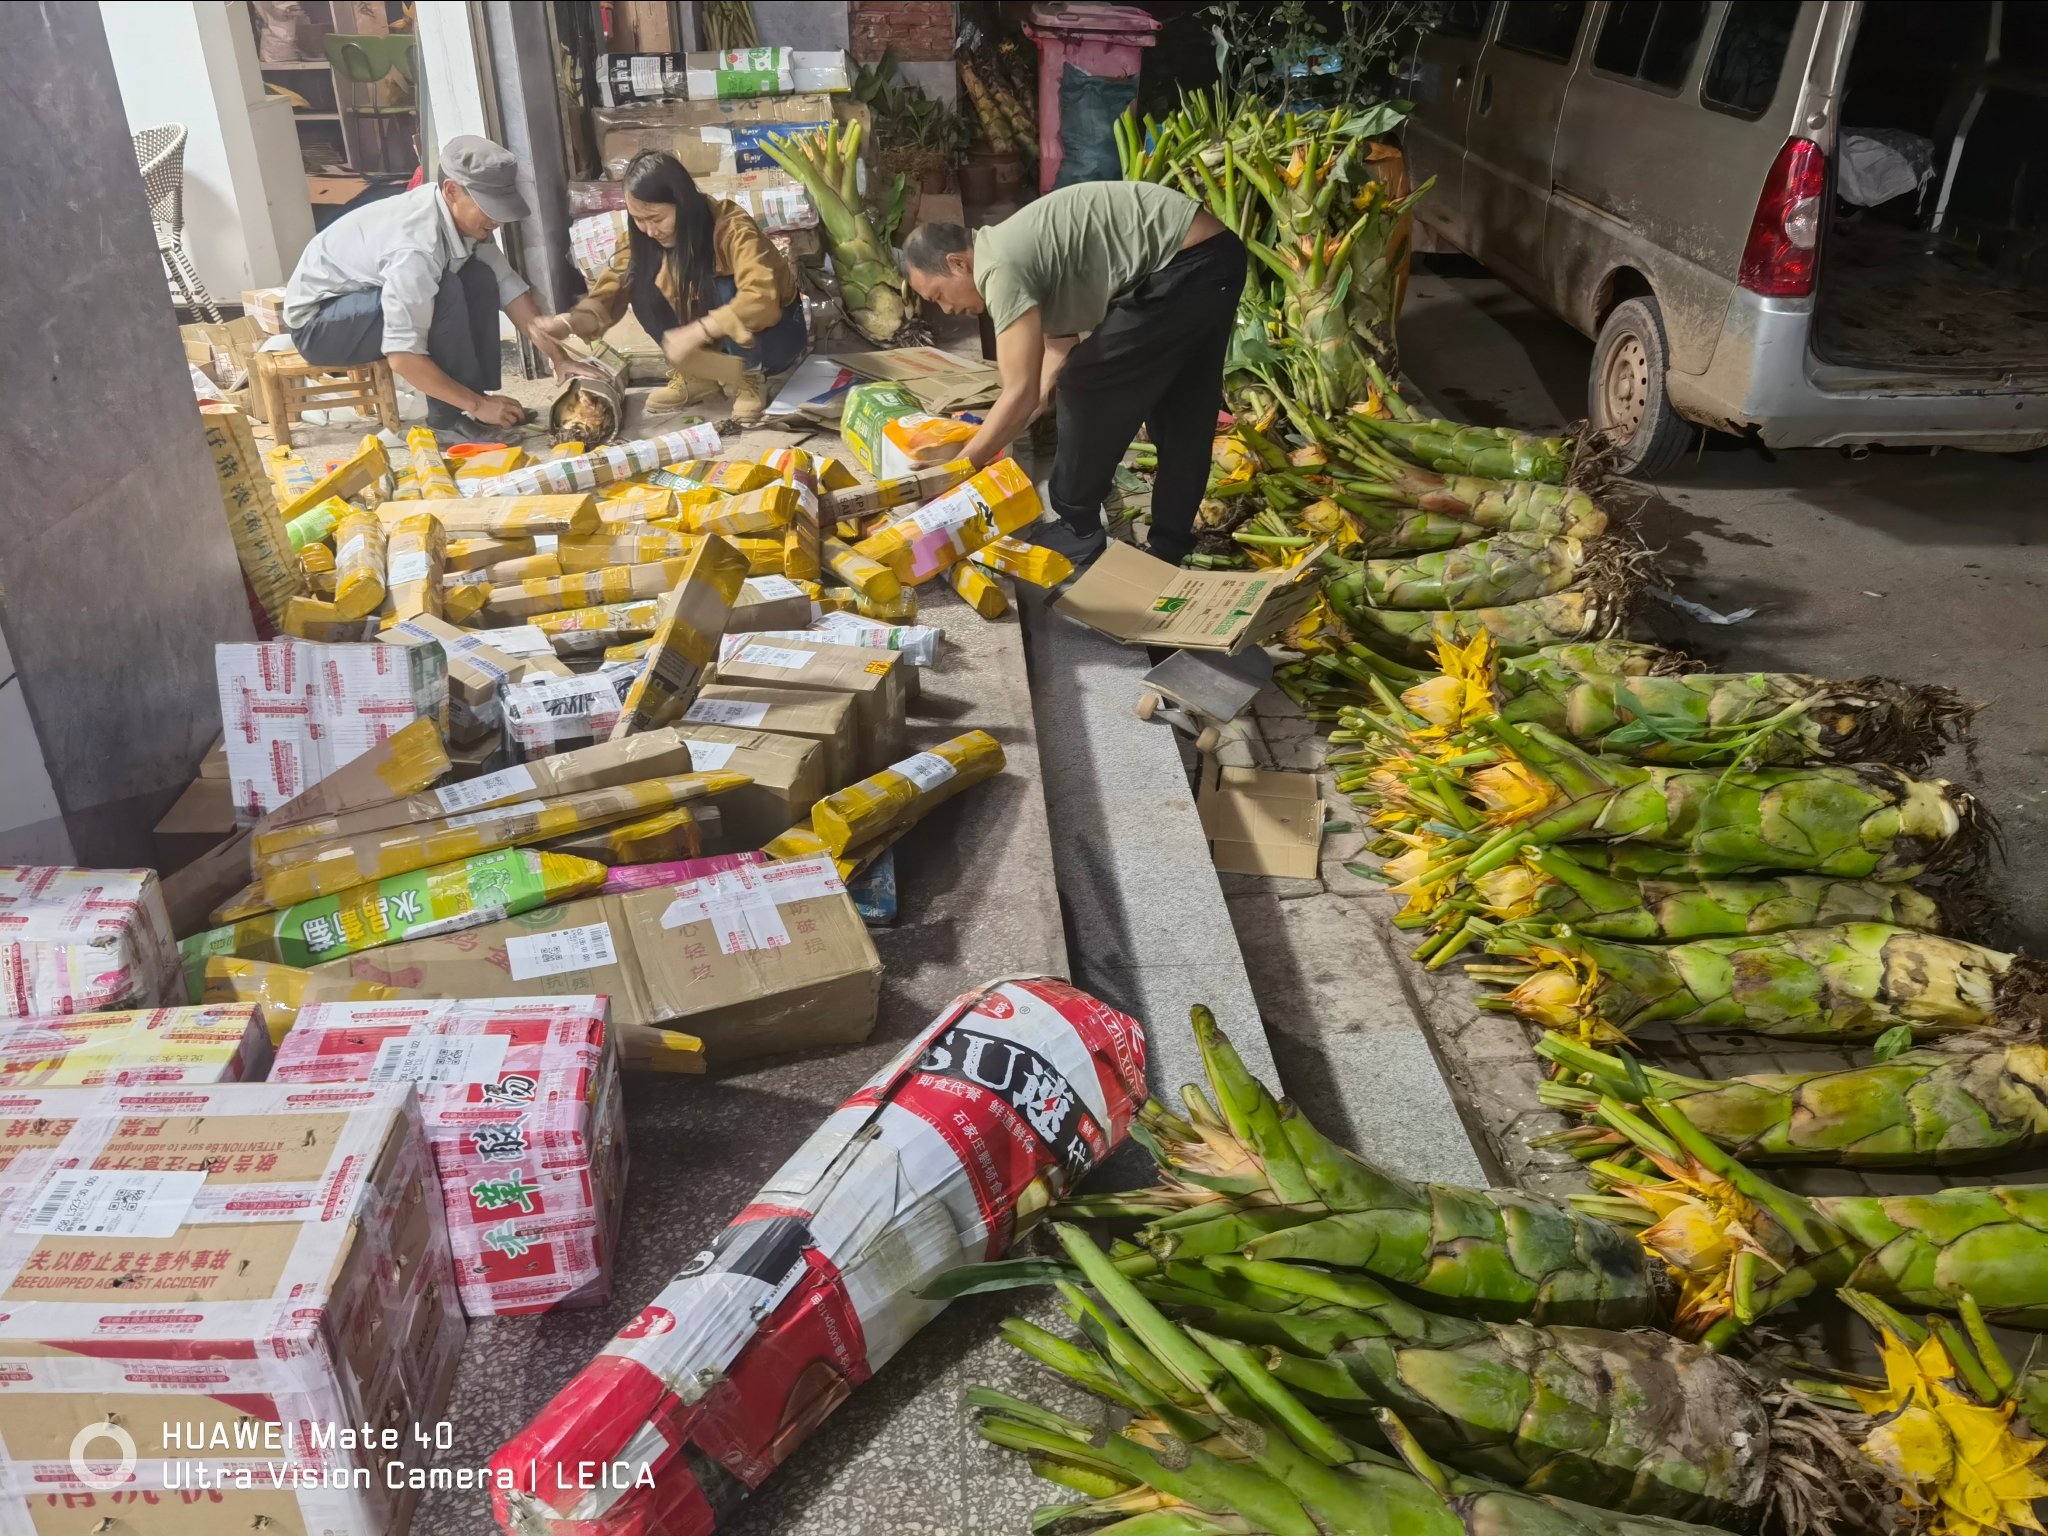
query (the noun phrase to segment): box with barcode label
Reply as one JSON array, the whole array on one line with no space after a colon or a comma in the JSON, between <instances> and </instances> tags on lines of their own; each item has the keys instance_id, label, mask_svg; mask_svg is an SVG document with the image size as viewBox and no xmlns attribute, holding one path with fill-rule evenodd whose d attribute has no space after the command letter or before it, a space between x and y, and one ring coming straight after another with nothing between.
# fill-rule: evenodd
<instances>
[{"instance_id":1,"label":"box with barcode label","mask_svg":"<svg viewBox=\"0 0 2048 1536\"><path fill-rule=\"evenodd\" d=\"M637 663L606 662L595 672L567 677L538 676L507 687L503 697L503 714L516 756L533 760L610 740L624 709L626 700L643 670Z\"/></svg>"},{"instance_id":2,"label":"box with barcode label","mask_svg":"<svg viewBox=\"0 0 2048 1536\"><path fill-rule=\"evenodd\" d=\"M861 774L877 771L903 755L911 669L898 652L810 641L763 640L750 643L717 664L715 681L720 684L849 694L855 702L855 770Z\"/></svg>"},{"instance_id":3,"label":"box with barcode label","mask_svg":"<svg viewBox=\"0 0 2048 1536\"><path fill-rule=\"evenodd\" d=\"M751 1057L865 1039L874 1026L882 964L830 858L777 861L723 873L691 888L667 885L557 904L458 935L403 942L313 968L316 978L328 985L375 981L419 997L458 998L607 995L622 1061L627 1067L693 1071ZM676 1042L676 1031L701 1041L702 1055Z\"/></svg>"},{"instance_id":4,"label":"box with barcode label","mask_svg":"<svg viewBox=\"0 0 2048 1536\"><path fill-rule=\"evenodd\" d=\"M32 1017L0 1023L0 1088L136 1086L246 1082L263 1078L271 1057L270 1040L257 1009L246 1003Z\"/></svg>"},{"instance_id":5,"label":"box with barcode label","mask_svg":"<svg viewBox=\"0 0 2048 1536\"><path fill-rule=\"evenodd\" d=\"M273 1070L272 1081L303 1083L411 1081L419 1092L439 1174L463 1308L471 1318L603 1305L608 1301L627 1159L617 1065L603 996L584 998L313 1003L304 1008Z\"/></svg>"},{"instance_id":6,"label":"box with barcode label","mask_svg":"<svg viewBox=\"0 0 2048 1536\"><path fill-rule=\"evenodd\" d=\"M722 770L747 775L752 782L724 792L717 798L725 834L735 847L758 848L799 822L807 822L812 804L829 792L825 782L824 753L816 743L802 738L697 722L677 728L690 746L694 766L700 771Z\"/></svg>"},{"instance_id":7,"label":"box with barcode label","mask_svg":"<svg viewBox=\"0 0 2048 1536\"><path fill-rule=\"evenodd\" d=\"M0 1497L0 1527L65 1536L103 1528L130 1536L195 1536L258 1528L352 1536L393 1536L410 1522L403 1467L428 1460L410 1434L417 1423L431 1444L464 1336L437 1177L414 1092L397 1084L265 1085L0 1092L8 1244L0 1252L0 1428L12 1474ZM73 1464L75 1436L94 1423L115 1423L133 1440L134 1463L111 1489L89 1487ZM394 1449L365 1452L325 1439L325 1427L365 1424L395 1430ZM85 1468L96 1477L119 1475L124 1446L105 1438L82 1449Z\"/></svg>"},{"instance_id":8,"label":"box with barcode label","mask_svg":"<svg viewBox=\"0 0 2048 1536\"><path fill-rule=\"evenodd\" d=\"M682 727L701 724L763 731L817 742L821 749L821 767L827 794L855 780L855 704L850 694L821 690L785 689L714 683L705 686L683 718Z\"/></svg>"}]
</instances>

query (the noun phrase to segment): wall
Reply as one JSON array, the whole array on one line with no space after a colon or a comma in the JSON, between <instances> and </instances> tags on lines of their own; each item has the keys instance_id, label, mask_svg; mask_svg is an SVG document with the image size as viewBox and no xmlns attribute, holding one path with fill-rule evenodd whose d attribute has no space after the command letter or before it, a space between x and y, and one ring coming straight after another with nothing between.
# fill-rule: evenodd
<instances>
[{"instance_id":1,"label":"wall","mask_svg":"<svg viewBox=\"0 0 2048 1536\"><path fill-rule=\"evenodd\" d=\"M189 132L184 161L185 245L214 299L236 304L243 289L283 284L313 233L313 219L289 108L266 103L247 6L242 0L103 0L99 8L121 95L116 116L134 130L177 121Z\"/></svg>"},{"instance_id":2,"label":"wall","mask_svg":"<svg viewBox=\"0 0 2048 1536\"><path fill-rule=\"evenodd\" d=\"M954 60L955 17L951 0L847 0L845 7L850 51L856 62L877 62L890 46L895 48L899 61L898 78L921 87L927 96L952 103L958 101L959 89ZM760 33L765 42L772 40L764 25Z\"/></svg>"},{"instance_id":3,"label":"wall","mask_svg":"<svg viewBox=\"0 0 2048 1536\"><path fill-rule=\"evenodd\" d=\"M0 671L0 771L3 780L41 756L43 774L0 795L0 822L35 816L0 829L0 863L63 855L64 842L77 862L105 866L150 863L148 831L190 779L219 728L213 644L251 637L247 605L157 256L111 57L97 7L63 3L17 3L0 8L0 98L14 127L0 134L0 272L0 332L9 338L8 366L0 370L0 460L9 466L5 513L0 522Z\"/></svg>"}]
</instances>

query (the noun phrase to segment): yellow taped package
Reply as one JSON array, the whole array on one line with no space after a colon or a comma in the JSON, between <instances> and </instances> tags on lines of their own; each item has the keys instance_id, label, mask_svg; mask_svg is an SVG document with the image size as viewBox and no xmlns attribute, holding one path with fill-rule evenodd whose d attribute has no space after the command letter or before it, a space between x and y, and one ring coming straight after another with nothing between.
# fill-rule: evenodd
<instances>
[{"instance_id":1,"label":"yellow taped package","mask_svg":"<svg viewBox=\"0 0 2048 1536\"><path fill-rule=\"evenodd\" d=\"M386 544L386 598L381 610L385 628L425 615L437 619L443 616L441 579L444 571L446 540L443 525L435 514L425 510L402 521L389 531Z\"/></svg>"},{"instance_id":2,"label":"yellow taped package","mask_svg":"<svg viewBox=\"0 0 2048 1536\"><path fill-rule=\"evenodd\" d=\"M254 1005L275 1049L295 1024L309 982L316 980L310 971L270 962L218 955L207 958L202 1004L243 1003ZM322 981L321 1001L388 1001L400 996L395 988L367 981L343 982Z\"/></svg>"},{"instance_id":3,"label":"yellow taped package","mask_svg":"<svg viewBox=\"0 0 2048 1536\"><path fill-rule=\"evenodd\" d=\"M281 516L287 523L326 499L353 497L373 489L378 482L390 476L392 467L382 441L373 433L361 438L356 456L338 466L297 497L279 508Z\"/></svg>"},{"instance_id":4,"label":"yellow taped package","mask_svg":"<svg viewBox=\"0 0 2048 1536\"><path fill-rule=\"evenodd\" d=\"M424 868L449 863L496 849L544 842L594 827L640 817L748 782L743 774L693 772L394 828L324 845L318 857L281 869L263 879L266 897L278 908Z\"/></svg>"},{"instance_id":5,"label":"yellow taped package","mask_svg":"<svg viewBox=\"0 0 2048 1536\"><path fill-rule=\"evenodd\" d=\"M600 520L635 520L652 522L673 521L678 514L676 493L668 487L648 485L635 482L619 482L600 491Z\"/></svg>"},{"instance_id":6,"label":"yellow taped package","mask_svg":"<svg viewBox=\"0 0 2048 1536\"><path fill-rule=\"evenodd\" d=\"M211 1005L29 1017L0 1023L0 1087L13 1090L35 1087L119 1087L152 1088L260 1080L268 1070L273 1047L255 1008L246 1002Z\"/></svg>"},{"instance_id":7,"label":"yellow taped package","mask_svg":"<svg viewBox=\"0 0 2048 1536\"><path fill-rule=\"evenodd\" d=\"M792 581L815 582L821 573L821 527L814 493L805 491L784 532L783 574Z\"/></svg>"},{"instance_id":8,"label":"yellow taped package","mask_svg":"<svg viewBox=\"0 0 2048 1536\"><path fill-rule=\"evenodd\" d=\"M858 552L890 566L902 581L918 583L940 574L990 540L1035 522L1044 509L1030 478L1013 459L1004 458L856 546Z\"/></svg>"},{"instance_id":9,"label":"yellow taped package","mask_svg":"<svg viewBox=\"0 0 2048 1536\"><path fill-rule=\"evenodd\" d=\"M603 605L535 615L530 623L547 635L559 656L601 649L623 641L651 636L657 624L655 599Z\"/></svg>"},{"instance_id":10,"label":"yellow taped package","mask_svg":"<svg viewBox=\"0 0 2048 1536\"><path fill-rule=\"evenodd\" d=\"M659 597L674 585L691 555L646 564L607 567L600 570L525 580L519 584L495 587L486 603L486 612L497 618L523 619L549 613Z\"/></svg>"},{"instance_id":11,"label":"yellow taped package","mask_svg":"<svg viewBox=\"0 0 2048 1536\"><path fill-rule=\"evenodd\" d=\"M366 621L362 616L344 620L334 602L317 598L295 596L289 600L281 627L283 633L299 638L324 643L343 643L359 641L364 637Z\"/></svg>"},{"instance_id":12,"label":"yellow taped package","mask_svg":"<svg viewBox=\"0 0 2048 1536\"><path fill-rule=\"evenodd\" d=\"M607 865L673 862L702 856L703 840L696 814L685 805L649 817L575 835L546 844L547 851L589 860Z\"/></svg>"},{"instance_id":13,"label":"yellow taped package","mask_svg":"<svg viewBox=\"0 0 2048 1536\"><path fill-rule=\"evenodd\" d=\"M452 499L458 495L454 479L442 456L436 436L432 429L424 426L414 426L407 431L407 443L420 499Z\"/></svg>"},{"instance_id":14,"label":"yellow taped package","mask_svg":"<svg viewBox=\"0 0 2048 1536\"><path fill-rule=\"evenodd\" d=\"M391 502L415 501L419 499L418 487L411 464L394 465ZM381 515L389 503L378 506Z\"/></svg>"},{"instance_id":15,"label":"yellow taped package","mask_svg":"<svg viewBox=\"0 0 2048 1536\"><path fill-rule=\"evenodd\" d=\"M261 818L251 841L341 813L405 798L425 789L449 771L451 764L440 732L432 718L422 717L411 722Z\"/></svg>"},{"instance_id":16,"label":"yellow taped package","mask_svg":"<svg viewBox=\"0 0 2048 1536\"><path fill-rule=\"evenodd\" d=\"M820 614L836 612L857 613L861 599L860 594L850 587L836 586L824 587L816 601Z\"/></svg>"},{"instance_id":17,"label":"yellow taped package","mask_svg":"<svg viewBox=\"0 0 2048 1536\"><path fill-rule=\"evenodd\" d=\"M449 507L436 507L450 538L503 537L530 538L541 535L587 536L596 532L599 518L595 501L587 492L574 494L460 498ZM418 509L401 503L378 508L378 514L385 522L394 522Z\"/></svg>"},{"instance_id":18,"label":"yellow taped package","mask_svg":"<svg viewBox=\"0 0 2048 1536\"><path fill-rule=\"evenodd\" d=\"M963 458L903 476L885 479L866 485L855 483L822 489L820 499L820 514L827 519L858 518L897 507L917 505L956 486L976 473L971 462Z\"/></svg>"},{"instance_id":19,"label":"yellow taped package","mask_svg":"<svg viewBox=\"0 0 2048 1536\"><path fill-rule=\"evenodd\" d=\"M1006 761L997 739L977 729L904 759L865 780L822 798L811 807L812 827L836 857L857 844L868 842L899 826L912 824L954 795L1002 771Z\"/></svg>"},{"instance_id":20,"label":"yellow taped package","mask_svg":"<svg viewBox=\"0 0 2048 1536\"><path fill-rule=\"evenodd\" d=\"M273 491L280 508L301 496L323 476L306 461L304 456L286 447L274 446L265 453L264 468L272 483Z\"/></svg>"},{"instance_id":21,"label":"yellow taped package","mask_svg":"<svg viewBox=\"0 0 2048 1536\"><path fill-rule=\"evenodd\" d=\"M888 601L898 596L902 588L897 574L887 566L859 553L835 539L822 539L822 557L825 565L842 581L861 595L875 601Z\"/></svg>"},{"instance_id":22,"label":"yellow taped package","mask_svg":"<svg viewBox=\"0 0 2048 1536\"><path fill-rule=\"evenodd\" d=\"M492 587L515 585L527 580L549 578L564 574L557 550L513 557L499 562L485 569Z\"/></svg>"},{"instance_id":23,"label":"yellow taped package","mask_svg":"<svg viewBox=\"0 0 2048 1536\"><path fill-rule=\"evenodd\" d=\"M705 474L686 477L694 479L707 488L733 496L767 485L777 479L776 472L763 464L742 462L727 462L713 465Z\"/></svg>"},{"instance_id":24,"label":"yellow taped package","mask_svg":"<svg viewBox=\"0 0 2048 1536\"><path fill-rule=\"evenodd\" d=\"M771 470L784 482L803 486L815 493L818 487L815 461L807 450L791 447L766 450L758 461Z\"/></svg>"},{"instance_id":25,"label":"yellow taped package","mask_svg":"<svg viewBox=\"0 0 2048 1536\"><path fill-rule=\"evenodd\" d=\"M265 472L246 416L226 405L202 404L201 415L208 451L216 472L224 510L239 563L260 605L273 625L281 626L292 597L312 595L306 573L292 550L270 481Z\"/></svg>"},{"instance_id":26,"label":"yellow taped package","mask_svg":"<svg viewBox=\"0 0 2048 1536\"><path fill-rule=\"evenodd\" d=\"M860 485L858 475L839 458L827 456L818 460L816 466L817 489L821 494L854 488Z\"/></svg>"},{"instance_id":27,"label":"yellow taped package","mask_svg":"<svg viewBox=\"0 0 2048 1536\"><path fill-rule=\"evenodd\" d=\"M968 557L975 563L1042 587L1055 586L1073 574L1074 568L1070 560L1053 549L1029 544L1017 538L1006 536L987 542Z\"/></svg>"},{"instance_id":28,"label":"yellow taped package","mask_svg":"<svg viewBox=\"0 0 2048 1536\"><path fill-rule=\"evenodd\" d=\"M603 661L630 661L637 660L645 656L652 643L651 636L647 638L605 647L603 653Z\"/></svg>"},{"instance_id":29,"label":"yellow taped package","mask_svg":"<svg viewBox=\"0 0 2048 1536\"><path fill-rule=\"evenodd\" d=\"M853 610L859 616L892 622L900 622L916 618L918 611L917 588L904 585L896 597L879 602L856 592Z\"/></svg>"},{"instance_id":30,"label":"yellow taped package","mask_svg":"<svg viewBox=\"0 0 2048 1536\"><path fill-rule=\"evenodd\" d=\"M878 838L851 847L842 855L834 856L824 840L807 824L793 827L762 846L761 851L773 859L832 858L841 880L850 880L872 865L879 856L911 829L912 823L906 822Z\"/></svg>"},{"instance_id":31,"label":"yellow taped package","mask_svg":"<svg viewBox=\"0 0 2048 1536\"><path fill-rule=\"evenodd\" d=\"M209 926L218 927L274 910L263 896L260 881L254 881L242 888L209 914Z\"/></svg>"},{"instance_id":32,"label":"yellow taped package","mask_svg":"<svg viewBox=\"0 0 2048 1536\"><path fill-rule=\"evenodd\" d=\"M992 576L970 561L962 561L953 565L946 574L954 590L984 619L995 620L1004 616L1010 609L1007 597Z\"/></svg>"},{"instance_id":33,"label":"yellow taped package","mask_svg":"<svg viewBox=\"0 0 2048 1536\"><path fill-rule=\"evenodd\" d=\"M328 844L495 807L531 803L696 771L687 742L676 729L645 733L620 743L602 743L514 765L496 772L282 827L260 826L252 836L247 856L260 879L323 856Z\"/></svg>"},{"instance_id":34,"label":"yellow taped package","mask_svg":"<svg viewBox=\"0 0 2048 1536\"><path fill-rule=\"evenodd\" d=\"M595 537L582 539L563 539L557 546L556 554L560 568L558 574L574 574L608 567L650 563L683 557L699 542L695 535L676 532L653 532L634 536Z\"/></svg>"},{"instance_id":35,"label":"yellow taped package","mask_svg":"<svg viewBox=\"0 0 2048 1536\"><path fill-rule=\"evenodd\" d=\"M979 429L976 425L947 417L918 413L891 418L883 426L883 437L905 458L918 467L934 466L953 461L963 452L966 444Z\"/></svg>"},{"instance_id":36,"label":"yellow taped package","mask_svg":"<svg viewBox=\"0 0 2048 1536\"><path fill-rule=\"evenodd\" d=\"M375 514L358 511L341 520L335 532L337 586L333 604L337 619L362 619L377 611L385 597L386 539L384 525Z\"/></svg>"},{"instance_id":37,"label":"yellow taped package","mask_svg":"<svg viewBox=\"0 0 2048 1536\"><path fill-rule=\"evenodd\" d=\"M324 542L315 541L304 546L299 553L302 566L310 577L317 577L322 574L332 576L335 570L334 553L331 547Z\"/></svg>"},{"instance_id":38,"label":"yellow taped package","mask_svg":"<svg viewBox=\"0 0 2048 1536\"><path fill-rule=\"evenodd\" d=\"M451 572L483 571L504 561L535 554L535 542L529 538L497 538L475 536L448 541L446 552L446 569Z\"/></svg>"},{"instance_id":39,"label":"yellow taped package","mask_svg":"<svg viewBox=\"0 0 2048 1536\"><path fill-rule=\"evenodd\" d=\"M744 558L731 544L714 535L705 537L699 547L685 560L673 586L661 599L657 625L641 672L623 702L611 739L615 741L673 722L687 710L718 650L718 644L748 571Z\"/></svg>"},{"instance_id":40,"label":"yellow taped package","mask_svg":"<svg viewBox=\"0 0 2048 1536\"><path fill-rule=\"evenodd\" d=\"M784 543L783 537L750 537L730 536L728 542L745 557L748 563L748 574L755 576L783 575Z\"/></svg>"},{"instance_id":41,"label":"yellow taped package","mask_svg":"<svg viewBox=\"0 0 2048 1536\"><path fill-rule=\"evenodd\" d=\"M481 611L492 588L488 573L481 571L445 572L442 579L442 617L458 624L465 623Z\"/></svg>"},{"instance_id":42,"label":"yellow taped package","mask_svg":"<svg viewBox=\"0 0 2048 1536\"><path fill-rule=\"evenodd\" d=\"M508 446L460 456L452 467L456 482L489 479L522 467L529 462L527 453L519 446Z\"/></svg>"},{"instance_id":43,"label":"yellow taped package","mask_svg":"<svg viewBox=\"0 0 2048 1536\"><path fill-rule=\"evenodd\" d=\"M714 502L689 509L685 515L686 524L692 532L730 535L779 534L801 506L803 491L798 485L776 482Z\"/></svg>"}]
</instances>

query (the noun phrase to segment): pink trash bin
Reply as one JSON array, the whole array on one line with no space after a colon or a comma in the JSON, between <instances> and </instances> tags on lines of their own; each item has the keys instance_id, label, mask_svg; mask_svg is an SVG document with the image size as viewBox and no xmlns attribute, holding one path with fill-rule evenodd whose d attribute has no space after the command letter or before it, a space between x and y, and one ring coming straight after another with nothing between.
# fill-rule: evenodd
<instances>
[{"instance_id":1,"label":"pink trash bin","mask_svg":"<svg viewBox=\"0 0 2048 1536\"><path fill-rule=\"evenodd\" d=\"M1126 77L1138 74L1143 49L1153 46L1160 21L1147 13L1130 6L1081 3L1044 3L1035 5L1023 32L1036 43L1039 54L1038 92L1040 193L1052 191L1064 154L1061 138L1060 86L1064 65L1070 63L1083 73L1099 77Z\"/></svg>"}]
</instances>

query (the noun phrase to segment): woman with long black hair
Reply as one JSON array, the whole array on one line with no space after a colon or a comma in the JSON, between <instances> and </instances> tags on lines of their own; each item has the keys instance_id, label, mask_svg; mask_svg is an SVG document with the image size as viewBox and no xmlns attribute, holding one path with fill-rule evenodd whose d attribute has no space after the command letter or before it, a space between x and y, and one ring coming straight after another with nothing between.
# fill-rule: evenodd
<instances>
[{"instance_id":1,"label":"woman with long black hair","mask_svg":"<svg viewBox=\"0 0 2048 1536\"><path fill-rule=\"evenodd\" d=\"M649 415L671 414L720 391L715 383L686 373L682 366L693 352L715 345L743 360L746 371L734 402L735 419L756 420L767 407L765 374L781 372L799 360L809 338L792 268L740 204L708 198L673 154L649 150L634 156L623 177L629 236L580 302L554 323L588 339L604 333L630 308L672 364L669 385L648 396Z\"/></svg>"}]
</instances>

